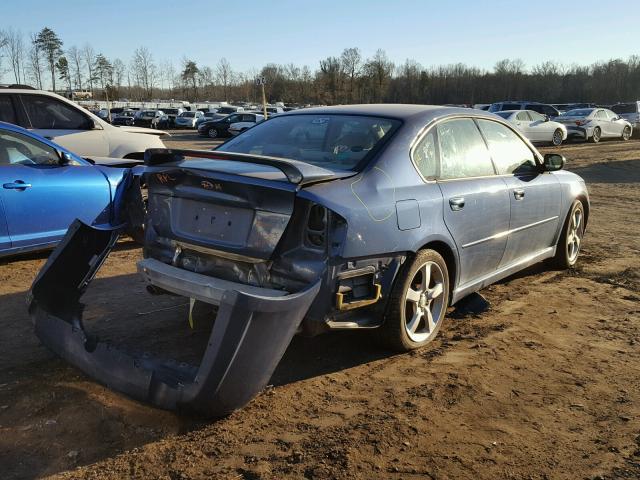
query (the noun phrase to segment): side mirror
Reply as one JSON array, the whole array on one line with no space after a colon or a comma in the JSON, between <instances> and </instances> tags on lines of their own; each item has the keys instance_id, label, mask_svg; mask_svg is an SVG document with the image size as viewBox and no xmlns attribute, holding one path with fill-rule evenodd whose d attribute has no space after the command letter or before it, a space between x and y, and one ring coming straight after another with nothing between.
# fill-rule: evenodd
<instances>
[{"instance_id":1,"label":"side mirror","mask_svg":"<svg viewBox=\"0 0 640 480\"><path fill-rule=\"evenodd\" d=\"M59 160L58 164L61 166L65 166L70 164L73 160L72 156L67 152L61 151L59 153Z\"/></svg>"},{"instance_id":2,"label":"side mirror","mask_svg":"<svg viewBox=\"0 0 640 480\"><path fill-rule=\"evenodd\" d=\"M550 121L550 117L549 116L545 114L544 116L544 120L545 122L549 122Z\"/></svg>"},{"instance_id":3,"label":"side mirror","mask_svg":"<svg viewBox=\"0 0 640 480\"><path fill-rule=\"evenodd\" d=\"M544 155L544 171L555 171L560 170L565 167L566 161L565 157L559 154L549 153Z\"/></svg>"}]
</instances>

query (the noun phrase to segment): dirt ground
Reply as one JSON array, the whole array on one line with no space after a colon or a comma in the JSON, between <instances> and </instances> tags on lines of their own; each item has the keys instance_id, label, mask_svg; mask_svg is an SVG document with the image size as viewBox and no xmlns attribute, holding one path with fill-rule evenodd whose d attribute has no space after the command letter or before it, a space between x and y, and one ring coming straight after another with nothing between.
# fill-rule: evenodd
<instances>
[{"instance_id":1,"label":"dirt ground","mask_svg":"<svg viewBox=\"0 0 640 480\"><path fill-rule=\"evenodd\" d=\"M437 340L421 351L395 356L377 346L369 335L359 332L336 333L309 339L295 337L266 390L242 410L218 421L182 416L146 406L102 387L40 346L26 312L25 295L46 254L0 260L0 478L7 479L37 478L236 479L307 478L366 479L497 479L585 479L640 478L640 187L640 140L593 145L573 144L559 148L569 159L568 168L587 179L593 207L579 265L574 271L554 271L541 264L482 291L492 307L481 315L450 315ZM134 268L141 251L133 242L123 241L111 255L86 297L88 324L102 335L189 360L202 351L211 320L207 312L200 312L191 331L184 298L148 295ZM213 145L188 133L172 139L170 145Z\"/></svg>"}]
</instances>

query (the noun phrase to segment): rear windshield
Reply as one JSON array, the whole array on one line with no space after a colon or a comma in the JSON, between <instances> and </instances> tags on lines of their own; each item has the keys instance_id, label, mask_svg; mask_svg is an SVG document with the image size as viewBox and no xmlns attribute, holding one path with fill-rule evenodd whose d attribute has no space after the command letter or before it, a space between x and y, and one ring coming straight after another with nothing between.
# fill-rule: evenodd
<instances>
[{"instance_id":1,"label":"rear windshield","mask_svg":"<svg viewBox=\"0 0 640 480\"><path fill-rule=\"evenodd\" d=\"M222 107L217 110L217 113L222 114L228 114L235 113L237 110L237 108L231 107Z\"/></svg>"},{"instance_id":2,"label":"rear windshield","mask_svg":"<svg viewBox=\"0 0 640 480\"><path fill-rule=\"evenodd\" d=\"M614 112L618 114L637 113L638 113L638 105L634 103L631 103L627 104L619 104L611 106L610 109Z\"/></svg>"},{"instance_id":3,"label":"rear windshield","mask_svg":"<svg viewBox=\"0 0 640 480\"><path fill-rule=\"evenodd\" d=\"M180 113L180 117L186 117L193 118L195 116L195 112L185 112L181 114Z\"/></svg>"},{"instance_id":4,"label":"rear windshield","mask_svg":"<svg viewBox=\"0 0 640 480\"><path fill-rule=\"evenodd\" d=\"M363 116L335 115L319 115L306 114L300 115L278 116L257 125L219 147L220 151L270 156L297 160L331 169L352 170L361 168L368 159L369 154L385 139L391 136L400 125L400 121L386 118Z\"/></svg>"},{"instance_id":5,"label":"rear windshield","mask_svg":"<svg viewBox=\"0 0 640 480\"><path fill-rule=\"evenodd\" d=\"M585 117L589 115L593 112L594 109L573 109L575 110L570 110L562 114L561 116L572 116Z\"/></svg>"},{"instance_id":6,"label":"rear windshield","mask_svg":"<svg viewBox=\"0 0 640 480\"><path fill-rule=\"evenodd\" d=\"M165 109L164 112L166 114L176 114L178 113L178 109Z\"/></svg>"},{"instance_id":7,"label":"rear windshield","mask_svg":"<svg viewBox=\"0 0 640 480\"><path fill-rule=\"evenodd\" d=\"M498 112L495 112L495 114L501 117L506 119L510 117L512 115L513 111L502 111Z\"/></svg>"}]
</instances>

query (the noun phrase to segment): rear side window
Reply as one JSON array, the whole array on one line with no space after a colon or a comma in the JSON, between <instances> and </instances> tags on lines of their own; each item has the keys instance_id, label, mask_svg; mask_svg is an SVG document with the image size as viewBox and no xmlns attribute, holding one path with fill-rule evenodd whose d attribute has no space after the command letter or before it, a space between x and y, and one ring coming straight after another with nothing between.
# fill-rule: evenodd
<instances>
[{"instance_id":1,"label":"rear side window","mask_svg":"<svg viewBox=\"0 0 640 480\"><path fill-rule=\"evenodd\" d=\"M598 119L602 120L606 120L608 119L606 113L605 114L604 110L598 110L596 113L595 117Z\"/></svg>"},{"instance_id":2,"label":"rear side window","mask_svg":"<svg viewBox=\"0 0 640 480\"><path fill-rule=\"evenodd\" d=\"M84 115L81 111L56 99L44 96L34 95L22 95L21 98L32 128L41 129L86 130L90 128L90 119Z\"/></svg>"},{"instance_id":3,"label":"rear side window","mask_svg":"<svg viewBox=\"0 0 640 480\"><path fill-rule=\"evenodd\" d=\"M444 122L437 125L440 155L440 178L445 179L475 177L493 175L494 171L490 156L483 139L473 120L469 119L457 119Z\"/></svg>"},{"instance_id":4,"label":"rear side window","mask_svg":"<svg viewBox=\"0 0 640 480\"><path fill-rule=\"evenodd\" d=\"M0 121L16 124L17 121L11 98L9 95L0 95Z\"/></svg>"},{"instance_id":5,"label":"rear side window","mask_svg":"<svg viewBox=\"0 0 640 480\"><path fill-rule=\"evenodd\" d=\"M422 138L413 151L413 159L416 167L420 173L425 178L435 178L437 174L436 140L434 130L433 128L429 133Z\"/></svg>"},{"instance_id":6,"label":"rear side window","mask_svg":"<svg viewBox=\"0 0 640 480\"><path fill-rule=\"evenodd\" d=\"M530 121L531 119L528 112L524 111L522 111L518 113L516 117L518 121Z\"/></svg>"},{"instance_id":7,"label":"rear side window","mask_svg":"<svg viewBox=\"0 0 640 480\"><path fill-rule=\"evenodd\" d=\"M488 147L499 174L527 173L537 171L537 167L534 155L522 139L511 130L505 126L496 122L485 120L478 120L481 131L487 141Z\"/></svg>"}]
</instances>

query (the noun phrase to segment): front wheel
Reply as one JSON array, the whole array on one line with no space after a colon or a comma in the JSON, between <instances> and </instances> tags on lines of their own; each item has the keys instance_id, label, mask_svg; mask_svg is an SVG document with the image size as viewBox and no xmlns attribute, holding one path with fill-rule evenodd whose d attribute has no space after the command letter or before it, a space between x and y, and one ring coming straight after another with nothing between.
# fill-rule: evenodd
<instances>
[{"instance_id":1,"label":"front wheel","mask_svg":"<svg viewBox=\"0 0 640 480\"><path fill-rule=\"evenodd\" d=\"M208 136L211 138L216 138L218 137L218 133L217 129L213 128L210 128L208 131Z\"/></svg>"},{"instance_id":2,"label":"front wheel","mask_svg":"<svg viewBox=\"0 0 640 480\"><path fill-rule=\"evenodd\" d=\"M384 344L392 349L400 351L409 351L426 345L435 337L443 322L449 299L449 278L446 263L440 254L434 250L426 249L418 252L412 261L406 262L395 281L389 300L387 313L384 324L379 328L379 333Z\"/></svg>"},{"instance_id":3,"label":"front wheel","mask_svg":"<svg viewBox=\"0 0 640 480\"><path fill-rule=\"evenodd\" d=\"M552 144L555 146L559 146L562 144L563 140L563 131L560 129L556 129L552 137Z\"/></svg>"},{"instance_id":4,"label":"front wheel","mask_svg":"<svg viewBox=\"0 0 640 480\"><path fill-rule=\"evenodd\" d=\"M627 141L631 138L632 132L631 127L627 126L623 129L622 138L623 141Z\"/></svg>"},{"instance_id":5,"label":"front wheel","mask_svg":"<svg viewBox=\"0 0 640 480\"><path fill-rule=\"evenodd\" d=\"M574 267L577 261L580 250L585 227L585 221L584 206L580 200L575 200L566 219L561 236L557 245L556 254L554 258L556 266L562 269L566 269Z\"/></svg>"},{"instance_id":6,"label":"front wheel","mask_svg":"<svg viewBox=\"0 0 640 480\"><path fill-rule=\"evenodd\" d=\"M597 143L600 141L601 137L601 131L600 127L595 127L592 136L590 137L590 141L593 143Z\"/></svg>"}]
</instances>

